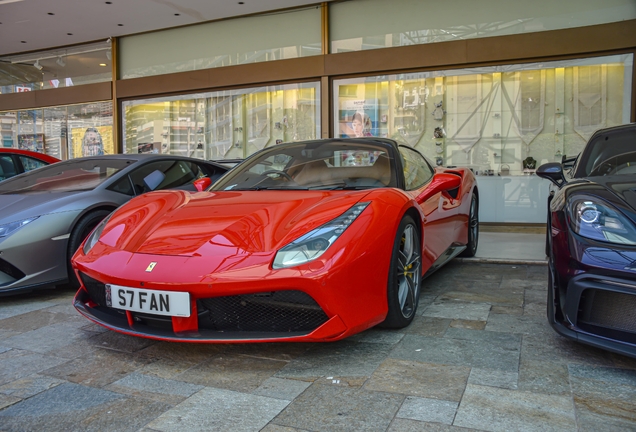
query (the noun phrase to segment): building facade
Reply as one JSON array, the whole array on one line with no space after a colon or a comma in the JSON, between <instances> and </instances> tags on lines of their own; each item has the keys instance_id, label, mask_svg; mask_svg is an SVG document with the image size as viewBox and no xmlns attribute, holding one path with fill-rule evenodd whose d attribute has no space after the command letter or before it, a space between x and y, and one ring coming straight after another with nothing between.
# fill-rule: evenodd
<instances>
[{"instance_id":1,"label":"building facade","mask_svg":"<svg viewBox=\"0 0 636 432\"><path fill-rule=\"evenodd\" d=\"M3 146L36 149L64 159L82 156L82 136L88 127L99 129L105 153L162 152L211 159L237 158L284 141L364 135L391 138L414 147L436 164L469 166L477 175L481 196L480 218L484 223L544 223L548 185L533 173L538 165L577 155L594 130L635 121L636 94L633 62L636 49L636 3L632 0L581 0L521 2L459 0L445 3L410 0L350 0L133 35L87 45L12 56L1 59L5 74L0 82L0 119ZM99 64L88 72L65 74L66 64L87 59Z\"/></svg>"}]
</instances>

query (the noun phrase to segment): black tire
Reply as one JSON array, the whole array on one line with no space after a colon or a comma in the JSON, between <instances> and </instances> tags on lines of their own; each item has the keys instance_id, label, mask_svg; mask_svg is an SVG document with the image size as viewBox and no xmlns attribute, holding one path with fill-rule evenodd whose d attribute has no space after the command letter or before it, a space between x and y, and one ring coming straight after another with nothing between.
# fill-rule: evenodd
<instances>
[{"instance_id":1,"label":"black tire","mask_svg":"<svg viewBox=\"0 0 636 432\"><path fill-rule=\"evenodd\" d=\"M84 215L77 223L73 229L69 238L67 256L67 261L68 285L72 288L78 289L80 285L74 272L71 265L71 259L84 240L103 219L111 213L107 210L95 210Z\"/></svg>"},{"instance_id":2,"label":"black tire","mask_svg":"<svg viewBox=\"0 0 636 432\"><path fill-rule=\"evenodd\" d=\"M411 216L405 215L398 228L392 251L392 255L387 284L388 312L385 320L379 327L397 329L408 326L412 321L415 315L419 301L422 276L421 247L420 235L416 224Z\"/></svg>"},{"instance_id":3,"label":"black tire","mask_svg":"<svg viewBox=\"0 0 636 432\"><path fill-rule=\"evenodd\" d=\"M477 196L474 192L471 198L471 202L469 215L468 222L468 241L466 245L466 249L461 252L459 256L464 257L474 257L477 251L478 246L479 234L479 209Z\"/></svg>"}]
</instances>

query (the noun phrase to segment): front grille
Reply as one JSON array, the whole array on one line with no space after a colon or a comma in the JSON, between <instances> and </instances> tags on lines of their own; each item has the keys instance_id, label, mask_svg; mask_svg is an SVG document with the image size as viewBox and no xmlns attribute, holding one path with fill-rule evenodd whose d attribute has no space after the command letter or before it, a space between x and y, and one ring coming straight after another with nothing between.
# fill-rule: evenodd
<instances>
[{"instance_id":1,"label":"front grille","mask_svg":"<svg viewBox=\"0 0 636 432\"><path fill-rule=\"evenodd\" d=\"M264 293L200 299L197 304L199 312L199 328L221 331L244 332L303 332L308 333L314 330L327 321L328 317L311 296L301 291L277 291Z\"/></svg>"},{"instance_id":2,"label":"front grille","mask_svg":"<svg viewBox=\"0 0 636 432\"><path fill-rule=\"evenodd\" d=\"M17 280L21 279L26 276L25 275L22 271L8 262L0 258L0 272L2 272L8 275L14 279Z\"/></svg>"},{"instance_id":3,"label":"front grille","mask_svg":"<svg viewBox=\"0 0 636 432\"><path fill-rule=\"evenodd\" d=\"M605 290L591 289L587 289L582 293L578 319L579 324L587 325L597 327L623 332L636 333L636 295L633 295Z\"/></svg>"},{"instance_id":4,"label":"front grille","mask_svg":"<svg viewBox=\"0 0 636 432\"><path fill-rule=\"evenodd\" d=\"M105 286L106 285L100 282L81 272L80 273L80 278L90 297L94 302L100 306L105 307L107 306L106 299Z\"/></svg>"}]
</instances>

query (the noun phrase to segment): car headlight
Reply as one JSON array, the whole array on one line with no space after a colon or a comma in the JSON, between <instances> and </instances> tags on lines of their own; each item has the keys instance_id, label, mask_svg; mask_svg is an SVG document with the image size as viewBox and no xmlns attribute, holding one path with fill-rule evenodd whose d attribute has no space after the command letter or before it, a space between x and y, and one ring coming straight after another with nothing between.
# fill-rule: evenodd
<instances>
[{"instance_id":1,"label":"car headlight","mask_svg":"<svg viewBox=\"0 0 636 432\"><path fill-rule=\"evenodd\" d=\"M83 251L86 256L98 241L107 223L115 212L114 211L103 219L95 228L88 237L85 242L83 247Z\"/></svg>"},{"instance_id":2,"label":"car headlight","mask_svg":"<svg viewBox=\"0 0 636 432\"><path fill-rule=\"evenodd\" d=\"M573 231L582 236L588 238L601 241L629 245L636 245L636 228L630 220L608 204L604 203L588 198L576 198L571 201L569 207L570 219Z\"/></svg>"},{"instance_id":3,"label":"car headlight","mask_svg":"<svg viewBox=\"0 0 636 432\"><path fill-rule=\"evenodd\" d=\"M275 269L290 267L306 263L320 257L342 234L370 203L368 202L356 204L340 216L306 234L282 248L277 252L272 266Z\"/></svg>"},{"instance_id":4,"label":"car headlight","mask_svg":"<svg viewBox=\"0 0 636 432\"><path fill-rule=\"evenodd\" d=\"M39 216L30 218L19 221L13 222L6 224L0 226L0 238L6 237L12 234L24 226L33 221L37 219Z\"/></svg>"}]
</instances>

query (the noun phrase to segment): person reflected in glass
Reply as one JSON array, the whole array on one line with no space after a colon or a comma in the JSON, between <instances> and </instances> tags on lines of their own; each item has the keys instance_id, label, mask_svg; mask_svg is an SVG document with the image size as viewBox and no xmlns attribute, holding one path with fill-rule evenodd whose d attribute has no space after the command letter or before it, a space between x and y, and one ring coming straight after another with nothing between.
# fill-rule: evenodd
<instances>
[{"instance_id":1,"label":"person reflected in glass","mask_svg":"<svg viewBox=\"0 0 636 432\"><path fill-rule=\"evenodd\" d=\"M86 129L83 139L82 144L82 156L99 156L104 154L103 143L101 135L97 129L92 127Z\"/></svg>"},{"instance_id":2,"label":"person reflected in glass","mask_svg":"<svg viewBox=\"0 0 636 432\"><path fill-rule=\"evenodd\" d=\"M352 128L354 137L359 137L372 136L371 131L371 121L368 115L360 112L356 112L352 119Z\"/></svg>"}]
</instances>

